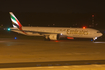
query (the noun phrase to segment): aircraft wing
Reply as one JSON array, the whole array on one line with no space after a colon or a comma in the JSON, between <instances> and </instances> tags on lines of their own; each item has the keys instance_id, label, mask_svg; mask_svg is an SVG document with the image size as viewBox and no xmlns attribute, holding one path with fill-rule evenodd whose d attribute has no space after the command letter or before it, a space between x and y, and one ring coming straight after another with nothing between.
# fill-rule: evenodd
<instances>
[{"instance_id":1,"label":"aircraft wing","mask_svg":"<svg viewBox=\"0 0 105 70\"><path fill-rule=\"evenodd\" d=\"M58 33L49 32L45 32L35 31L31 31L24 30L27 34L27 32L38 33L41 35L50 34L60 34Z\"/></svg>"},{"instance_id":2,"label":"aircraft wing","mask_svg":"<svg viewBox=\"0 0 105 70\"><path fill-rule=\"evenodd\" d=\"M36 31L24 30L12 29L10 30L21 31L26 34L28 33L26 32L30 32L34 34L37 33L41 35L45 35L54 34L61 34L59 33L47 32Z\"/></svg>"}]
</instances>

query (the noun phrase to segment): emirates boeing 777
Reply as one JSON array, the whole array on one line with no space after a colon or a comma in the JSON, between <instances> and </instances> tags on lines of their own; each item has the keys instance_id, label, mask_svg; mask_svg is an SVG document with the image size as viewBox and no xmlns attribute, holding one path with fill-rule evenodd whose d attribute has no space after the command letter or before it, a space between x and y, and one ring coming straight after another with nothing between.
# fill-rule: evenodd
<instances>
[{"instance_id":1,"label":"emirates boeing 777","mask_svg":"<svg viewBox=\"0 0 105 70\"><path fill-rule=\"evenodd\" d=\"M12 31L26 35L33 36L45 36L43 37L47 40L58 40L62 37L67 37L68 39L81 38L93 38L91 39L95 40L99 37L103 35L102 34L99 30L88 28L83 28L85 29L81 28L70 28L56 27L26 27L22 26L22 25L12 12L9 12L10 14L11 19L13 26L11 29L10 27L11 31Z\"/></svg>"}]
</instances>

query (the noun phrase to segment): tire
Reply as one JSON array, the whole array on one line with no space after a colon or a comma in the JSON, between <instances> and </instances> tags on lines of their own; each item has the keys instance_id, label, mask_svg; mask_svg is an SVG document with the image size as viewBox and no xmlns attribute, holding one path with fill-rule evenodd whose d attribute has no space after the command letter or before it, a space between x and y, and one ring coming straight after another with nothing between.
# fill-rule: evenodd
<instances>
[{"instance_id":1,"label":"tire","mask_svg":"<svg viewBox=\"0 0 105 70\"><path fill-rule=\"evenodd\" d=\"M49 36L45 37L47 36L44 36L44 40L46 41L50 41Z\"/></svg>"}]
</instances>

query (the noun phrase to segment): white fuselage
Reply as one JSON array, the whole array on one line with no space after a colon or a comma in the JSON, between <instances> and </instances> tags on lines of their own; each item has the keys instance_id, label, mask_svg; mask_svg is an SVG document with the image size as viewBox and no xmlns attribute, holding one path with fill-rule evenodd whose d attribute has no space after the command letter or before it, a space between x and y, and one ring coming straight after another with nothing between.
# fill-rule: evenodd
<instances>
[{"instance_id":1,"label":"white fuselage","mask_svg":"<svg viewBox=\"0 0 105 70\"><path fill-rule=\"evenodd\" d=\"M97 37L103 36L102 35L102 33L101 33L97 30L89 28L84 29L80 28L70 28L56 27L22 27L22 25L21 24L12 12L9 12L11 17L12 24L14 28L11 28L11 32L12 31L23 34L30 36L37 36L35 35L39 36L43 36L46 38L44 39L50 40L48 39L53 40L57 40L61 38L62 37L70 37L75 38L73 37L82 38L93 38L94 40L98 38Z\"/></svg>"},{"instance_id":2,"label":"white fuselage","mask_svg":"<svg viewBox=\"0 0 105 70\"><path fill-rule=\"evenodd\" d=\"M70 28L56 27L22 27L22 30L26 32L27 34L24 33L17 28L11 28L12 31L27 35L32 36L37 36L35 35L40 36L47 35L56 34L67 35L65 36L71 37L84 38L93 38L102 36L102 33L101 33L97 30L89 28L84 29L80 28ZM46 32L42 34L37 33L34 32ZM46 33L47 33L47 34L46 35Z\"/></svg>"}]
</instances>

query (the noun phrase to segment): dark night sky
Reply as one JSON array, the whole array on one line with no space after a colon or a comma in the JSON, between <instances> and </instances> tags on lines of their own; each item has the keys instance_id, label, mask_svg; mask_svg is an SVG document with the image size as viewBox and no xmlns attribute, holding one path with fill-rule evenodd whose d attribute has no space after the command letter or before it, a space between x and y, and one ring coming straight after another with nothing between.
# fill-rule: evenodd
<instances>
[{"instance_id":1,"label":"dark night sky","mask_svg":"<svg viewBox=\"0 0 105 70\"><path fill-rule=\"evenodd\" d=\"M105 20L104 22L105 14L105 8L104 8L105 6L103 1L95 0L96 1L90 0L91 1L87 0L0 0L0 25L2 24L6 26L10 26L11 24L10 17L8 12L11 11L12 11L23 25L27 25L30 24L34 26L34 25L37 26L45 26L55 24L55 26L72 26L77 24L77 26L82 26L91 24L92 19L91 15L94 14L95 16L95 24L100 24L97 26L105 26Z\"/></svg>"},{"instance_id":2,"label":"dark night sky","mask_svg":"<svg viewBox=\"0 0 105 70\"><path fill-rule=\"evenodd\" d=\"M57 13L62 12L60 13L64 12L62 13L78 12L105 12L104 9L104 3L103 1L95 0L94 1L92 0L91 1L87 0L0 0L0 11L9 11L24 12L59 12Z\"/></svg>"}]
</instances>

